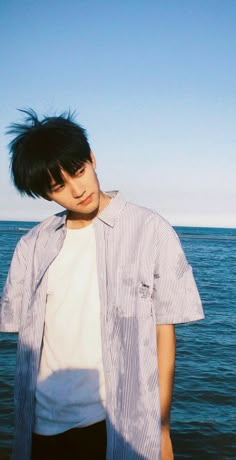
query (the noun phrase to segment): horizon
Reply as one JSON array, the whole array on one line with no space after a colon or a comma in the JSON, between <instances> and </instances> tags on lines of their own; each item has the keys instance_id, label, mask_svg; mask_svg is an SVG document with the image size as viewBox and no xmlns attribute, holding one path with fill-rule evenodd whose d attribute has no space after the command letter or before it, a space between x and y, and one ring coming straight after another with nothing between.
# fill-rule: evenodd
<instances>
[{"instance_id":1,"label":"horizon","mask_svg":"<svg viewBox=\"0 0 236 460\"><path fill-rule=\"evenodd\" d=\"M218 227L198 225L183 225L177 224L179 225L171 224L174 228L197 228L217 230L217 229L228 230L236 230L236 227ZM6 222L25 223L29 223L36 224L36 225L44 221L30 220L25 220L27 219L21 220L5 219L1 219L0 217L0 223L2 222Z\"/></svg>"}]
</instances>

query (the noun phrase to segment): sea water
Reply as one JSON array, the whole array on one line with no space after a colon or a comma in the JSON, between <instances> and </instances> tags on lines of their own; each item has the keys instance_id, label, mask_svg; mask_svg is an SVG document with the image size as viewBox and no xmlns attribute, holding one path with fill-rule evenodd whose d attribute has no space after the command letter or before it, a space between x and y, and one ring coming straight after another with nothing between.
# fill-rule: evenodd
<instances>
[{"instance_id":1,"label":"sea water","mask_svg":"<svg viewBox=\"0 0 236 460\"><path fill-rule=\"evenodd\" d=\"M206 317L203 321L176 327L177 339L177 351L175 381L172 409L172 436L176 460L188 459L195 460L236 460L236 353L235 338L236 334L235 311L236 287L236 229L224 229L177 227L176 230L180 238L189 262L192 266L203 304ZM13 390L15 370L16 334L0 334L0 460L7 460L10 454L13 432ZM13 251L18 240L35 224L28 222L6 222L0 221L0 296L6 277Z\"/></svg>"}]
</instances>

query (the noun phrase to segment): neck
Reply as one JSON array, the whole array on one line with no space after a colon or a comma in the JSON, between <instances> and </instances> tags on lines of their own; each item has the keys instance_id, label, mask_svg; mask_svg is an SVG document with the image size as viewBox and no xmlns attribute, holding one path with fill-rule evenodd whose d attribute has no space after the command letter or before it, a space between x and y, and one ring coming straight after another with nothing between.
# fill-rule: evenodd
<instances>
[{"instance_id":1,"label":"neck","mask_svg":"<svg viewBox=\"0 0 236 460\"><path fill-rule=\"evenodd\" d=\"M99 205L97 209L95 209L92 213L85 215L86 214L77 213L70 211L68 212L67 221L67 228L72 229L76 229L83 228L91 224L93 220L97 217L100 212L102 212L109 203L111 199L108 195L101 191L100 194Z\"/></svg>"}]
</instances>

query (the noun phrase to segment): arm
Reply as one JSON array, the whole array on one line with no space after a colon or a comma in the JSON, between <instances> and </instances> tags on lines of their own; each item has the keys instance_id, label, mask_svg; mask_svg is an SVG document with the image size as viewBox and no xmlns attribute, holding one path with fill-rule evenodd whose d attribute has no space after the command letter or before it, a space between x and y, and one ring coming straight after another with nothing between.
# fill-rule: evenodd
<instances>
[{"instance_id":1,"label":"arm","mask_svg":"<svg viewBox=\"0 0 236 460\"><path fill-rule=\"evenodd\" d=\"M173 460L174 456L173 455L172 445L170 435L170 414L174 379L175 357L176 342L174 325L165 325L156 325L157 341L157 347L158 369L159 378L160 396L161 420L162 441L161 453L162 455L161 460Z\"/></svg>"}]
</instances>

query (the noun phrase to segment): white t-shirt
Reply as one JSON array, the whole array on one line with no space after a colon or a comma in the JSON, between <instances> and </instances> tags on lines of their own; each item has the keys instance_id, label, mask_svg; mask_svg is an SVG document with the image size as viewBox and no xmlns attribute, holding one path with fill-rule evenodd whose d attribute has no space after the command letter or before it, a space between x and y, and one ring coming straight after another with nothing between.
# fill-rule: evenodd
<instances>
[{"instance_id":1,"label":"white t-shirt","mask_svg":"<svg viewBox=\"0 0 236 460\"><path fill-rule=\"evenodd\" d=\"M45 324L42 353L36 389L36 399L34 432L47 435L60 433L74 427L80 427L87 426L105 419L105 385L102 358L100 313L100 306L96 259L96 245L93 224L80 229L73 230L68 229L62 249L49 268Z\"/></svg>"}]
</instances>

